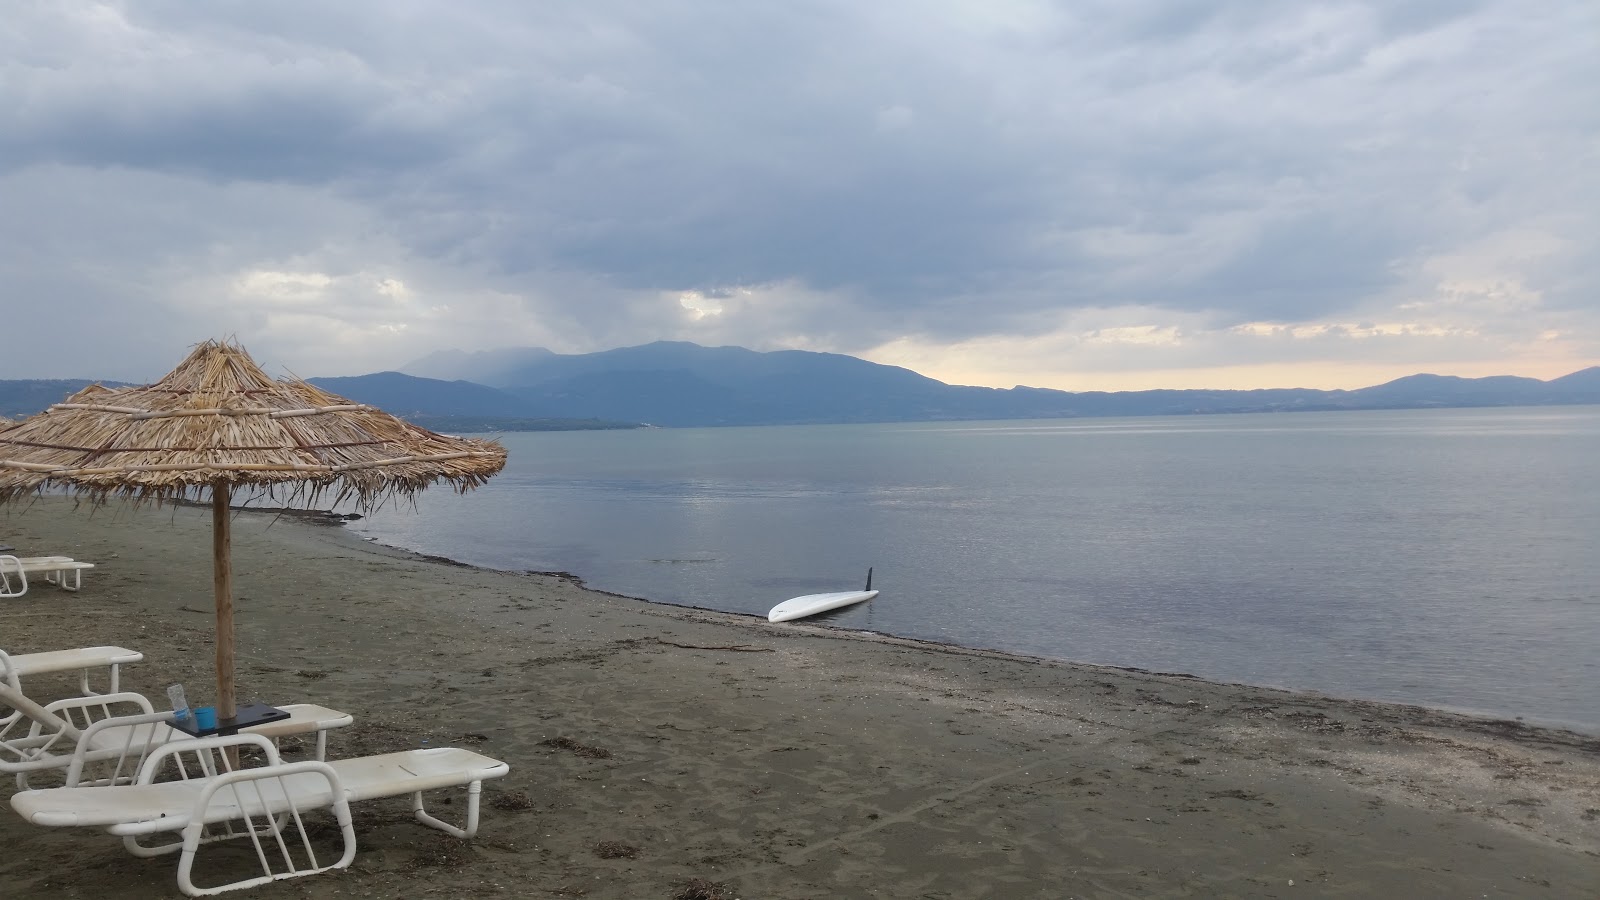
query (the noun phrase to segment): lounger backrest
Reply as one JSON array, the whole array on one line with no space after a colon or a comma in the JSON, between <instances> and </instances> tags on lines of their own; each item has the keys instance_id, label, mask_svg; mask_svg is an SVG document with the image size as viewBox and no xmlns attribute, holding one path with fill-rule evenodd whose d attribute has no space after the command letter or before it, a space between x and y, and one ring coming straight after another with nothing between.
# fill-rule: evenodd
<instances>
[{"instance_id":1,"label":"lounger backrest","mask_svg":"<svg viewBox=\"0 0 1600 900\"><path fill-rule=\"evenodd\" d=\"M82 718L82 732L62 773L65 787L92 787L132 783L146 760L154 750L172 739L174 731L167 723L170 713L154 713L148 700L137 693L66 699L49 705L48 709L71 718ZM39 787L35 779L28 779L27 787ZM19 785L24 781L24 776L19 776Z\"/></svg>"},{"instance_id":2,"label":"lounger backrest","mask_svg":"<svg viewBox=\"0 0 1600 900\"><path fill-rule=\"evenodd\" d=\"M118 726L118 720L125 715L145 716L153 713L151 703L141 695L129 692L62 699L41 707L8 685L0 688L0 702L18 707L0 726L0 772L15 774L19 790L51 786L50 778L42 784L29 778L51 770L64 775L74 754L89 751L84 761L94 764L96 772L84 780L84 786L131 782L149 745L169 739L170 729L152 724L141 729ZM110 769L109 775L99 770Z\"/></svg>"},{"instance_id":3,"label":"lounger backrest","mask_svg":"<svg viewBox=\"0 0 1600 900\"><path fill-rule=\"evenodd\" d=\"M100 694L60 699L44 706L45 711L83 731L95 723L109 718L143 715L156 712L147 697L134 692L120 692L109 694ZM33 727L37 729L43 727L36 721Z\"/></svg>"}]
</instances>

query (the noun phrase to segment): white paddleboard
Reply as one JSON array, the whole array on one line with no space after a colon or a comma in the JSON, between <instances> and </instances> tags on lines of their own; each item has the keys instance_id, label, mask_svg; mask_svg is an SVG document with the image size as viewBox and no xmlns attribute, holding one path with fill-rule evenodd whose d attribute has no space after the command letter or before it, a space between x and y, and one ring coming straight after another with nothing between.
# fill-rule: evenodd
<instances>
[{"instance_id":1,"label":"white paddleboard","mask_svg":"<svg viewBox=\"0 0 1600 900\"><path fill-rule=\"evenodd\" d=\"M776 623L794 620L869 600L876 596L879 592L871 588L871 571L869 571L865 590L814 594L796 597L785 601L772 608L768 616L769 622Z\"/></svg>"},{"instance_id":2,"label":"white paddleboard","mask_svg":"<svg viewBox=\"0 0 1600 900\"><path fill-rule=\"evenodd\" d=\"M769 612L769 622L776 623L802 618L868 600L880 593L876 590L826 593L800 596L780 603Z\"/></svg>"}]
</instances>

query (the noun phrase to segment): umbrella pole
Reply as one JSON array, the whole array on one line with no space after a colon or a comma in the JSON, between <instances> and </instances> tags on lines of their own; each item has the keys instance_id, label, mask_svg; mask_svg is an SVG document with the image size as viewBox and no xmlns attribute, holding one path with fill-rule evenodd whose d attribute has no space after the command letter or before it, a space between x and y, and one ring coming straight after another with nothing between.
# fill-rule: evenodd
<instances>
[{"instance_id":1,"label":"umbrella pole","mask_svg":"<svg viewBox=\"0 0 1600 900\"><path fill-rule=\"evenodd\" d=\"M231 590L231 539L229 514L230 490L227 484L221 481L212 484L214 571L214 591L217 621L216 636L217 714L219 718L233 718L236 714L234 656L234 634L233 601Z\"/></svg>"}]
</instances>

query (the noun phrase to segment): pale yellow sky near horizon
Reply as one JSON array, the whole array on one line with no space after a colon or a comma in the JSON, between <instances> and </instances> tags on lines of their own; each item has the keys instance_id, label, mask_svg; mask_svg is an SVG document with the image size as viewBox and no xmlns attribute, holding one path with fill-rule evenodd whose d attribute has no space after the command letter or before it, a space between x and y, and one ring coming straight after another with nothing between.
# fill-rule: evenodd
<instances>
[{"instance_id":1,"label":"pale yellow sky near horizon","mask_svg":"<svg viewBox=\"0 0 1600 900\"><path fill-rule=\"evenodd\" d=\"M891 353L869 353L861 357L882 364L902 366L948 384L1008 388L1020 385L1074 392L1097 391L1115 392L1166 389L1244 390L1278 388L1301 388L1325 390L1352 390L1377 385L1410 375L1427 374L1473 378L1507 375L1549 380L1600 364L1600 360L1577 360L1565 357L1542 360L1466 361L1438 364L1316 362L1122 371L1052 371L982 368L954 361L941 365L935 358L906 359Z\"/></svg>"}]
</instances>

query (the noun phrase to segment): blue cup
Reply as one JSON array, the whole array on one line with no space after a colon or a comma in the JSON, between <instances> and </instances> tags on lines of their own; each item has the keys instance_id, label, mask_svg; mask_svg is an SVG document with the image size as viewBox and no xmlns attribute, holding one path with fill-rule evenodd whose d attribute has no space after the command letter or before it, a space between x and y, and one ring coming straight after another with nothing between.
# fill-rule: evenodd
<instances>
[{"instance_id":1,"label":"blue cup","mask_svg":"<svg viewBox=\"0 0 1600 900\"><path fill-rule=\"evenodd\" d=\"M215 728L217 724L217 717L215 708L210 706L203 706L192 709L197 729L201 730Z\"/></svg>"}]
</instances>

